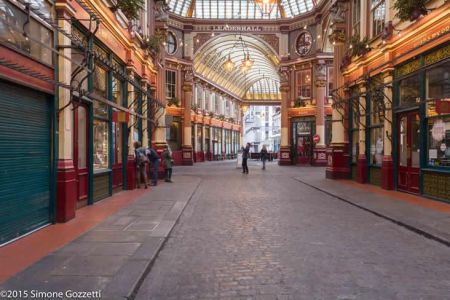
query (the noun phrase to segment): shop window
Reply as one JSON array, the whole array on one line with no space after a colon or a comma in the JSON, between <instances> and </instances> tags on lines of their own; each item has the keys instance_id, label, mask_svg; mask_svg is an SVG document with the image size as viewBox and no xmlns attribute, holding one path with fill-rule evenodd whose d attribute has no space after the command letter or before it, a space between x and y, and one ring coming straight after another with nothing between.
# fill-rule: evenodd
<instances>
[{"instance_id":1,"label":"shop window","mask_svg":"<svg viewBox=\"0 0 450 300\"><path fill-rule=\"evenodd\" d=\"M298 96L300 96L306 98L311 98L312 94L311 93L311 69L306 69L308 70L303 70L299 72L298 73L298 83L297 81L298 87Z\"/></svg>"},{"instance_id":2,"label":"shop window","mask_svg":"<svg viewBox=\"0 0 450 300\"><path fill-rule=\"evenodd\" d=\"M386 9L386 5L384 0L372 0L371 5L371 17L372 37L376 37L377 36L383 31L384 27Z\"/></svg>"},{"instance_id":3,"label":"shop window","mask_svg":"<svg viewBox=\"0 0 450 300\"><path fill-rule=\"evenodd\" d=\"M123 106L123 84L118 78L114 76L112 79L112 101L117 104L121 106Z\"/></svg>"},{"instance_id":4,"label":"shop window","mask_svg":"<svg viewBox=\"0 0 450 300\"><path fill-rule=\"evenodd\" d=\"M108 159L109 155L108 154L108 122L104 120L98 119L95 118L93 123L94 139L94 169L105 169L109 167Z\"/></svg>"},{"instance_id":5,"label":"shop window","mask_svg":"<svg viewBox=\"0 0 450 300\"><path fill-rule=\"evenodd\" d=\"M420 85L419 77L418 75L414 75L401 80L399 84L399 106L403 107L408 106L415 106L419 104L420 100L420 93L419 89Z\"/></svg>"},{"instance_id":6,"label":"shop window","mask_svg":"<svg viewBox=\"0 0 450 300\"><path fill-rule=\"evenodd\" d=\"M332 139L332 121L331 116L327 116L325 119L325 142L326 146L330 146Z\"/></svg>"},{"instance_id":7,"label":"shop window","mask_svg":"<svg viewBox=\"0 0 450 300\"><path fill-rule=\"evenodd\" d=\"M165 45L165 49L168 54L173 54L176 52L177 46L176 39L175 35L172 32L168 32L166 41Z\"/></svg>"},{"instance_id":8,"label":"shop window","mask_svg":"<svg viewBox=\"0 0 450 300\"><path fill-rule=\"evenodd\" d=\"M166 139L170 147L173 151L181 150L181 119L178 117L166 116Z\"/></svg>"},{"instance_id":9,"label":"shop window","mask_svg":"<svg viewBox=\"0 0 450 300\"><path fill-rule=\"evenodd\" d=\"M82 106L77 107L78 127L78 138L77 142L78 152L78 167L79 169L83 169L87 168L87 121L88 123L87 115L87 111L86 107Z\"/></svg>"},{"instance_id":10,"label":"shop window","mask_svg":"<svg viewBox=\"0 0 450 300\"><path fill-rule=\"evenodd\" d=\"M53 45L53 32L47 28L42 24L33 18L30 21L27 26L23 26L27 23L27 18L26 14L13 4L5 0L0 0L0 19L3 19L0 23L0 41L1 41L48 65L52 65L53 59L52 51L43 45ZM41 0L37 0L30 3L32 8L42 13L49 18L53 18L53 7L49 2ZM32 40L23 34L24 27L28 36L32 38Z\"/></svg>"},{"instance_id":11,"label":"shop window","mask_svg":"<svg viewBox=\"0 0 450 300\"><path fill-rule=\"evenodd\" d=\"M373 78L373 81L380 87L376 87L370 98L370 122L369 126L370 142L370 154L369 163L372 165L376 165L381 166L384 153L384 117L385 113L384 109L384 93L379 89L383 89L382 83L382 79L378 78Z\"/></svg>"},{"instance_id":12,"label":"shop window","mask_svg":"<svg viewBox=\"0 0 450 300\"><path fill-rule=\"evenodd\" d=\"M332 92L334 88L334 67L330 67L330 65L327 69L327 94L330 98L332 96Z\"/></svg>"},{"instance_id":13,"label":"shop window","mask_svg":"<svg viewBox=\"0 0 450 300\"><path fill-rule=\"evenodd\" d=\"M445 62L426 71L426 85L428 128L428 149L427 154L429 166L450 167L450 61Z\"/></svg>"},{"instance_id":14,"label":"shop window","mask_svg":"<svg viewBox=\"0 0 450 300\"><path fill-rule=\"evenodd\" d=\"M168 99L172 99L176 97L176 71L166 70L166 98Z\"/></svg>"},{"instance_id":15,"label":"shop window","mask_svg":"<svg viewBox=\"0 0 450 300\"><path fill-rule=\"evenodd\" d=\"M360 36L360 25L361 5L361 0L353 0L352 3L352 35L355 36Z\"/></svg>"},{"instance_id":16,"label":"shop window","mask_svg":"<svg viewBox=\"0 0 450 300\"><path fill-rule=\"evenodd\" d=\"M373 165L377 165L381 166L383 158L384 152L384 127L372 127L374 128L370 128L370 164Z\"/></svg>"},{"instance_id":17,"label":"shop window","mask_svg":"<svg viewBox=\"0 0 450 300\"><path fill-rule=\"evenodd\" d=\"M108 82L107 73L106 69L100 66L97 66L93 74L93 92L97 95L106 98L107 96L107 90ZM107 104L95 100L93 105L94 111L94 116L102 118L108 118L108 108Z\"/></svg>"},{"instance_id":18,"label":"shop window","mask_svg":"<svg viewBox=\"0 0 450 300\"><path fill-rule=\"evenodd\" d=\"M202 125L198 124L197 127L197 131L196 135L197 139L197 151L203 151L203 129Z\"/></svg>"},{"instance_id":19,"label":"shop window","mask_svg":"<svg viewBox=\"0 0 450 300\"><path fill-rule=\"evenodd\" d=\"M351 111L351 123L350 132L352 144L351 147L351 162L356 163L358 158L359 152L359 142L360 124L359 104L360 99L359 98L358 88L355 88L350 91L352 96L350 99Z\"/></svg>"}]
</instances>

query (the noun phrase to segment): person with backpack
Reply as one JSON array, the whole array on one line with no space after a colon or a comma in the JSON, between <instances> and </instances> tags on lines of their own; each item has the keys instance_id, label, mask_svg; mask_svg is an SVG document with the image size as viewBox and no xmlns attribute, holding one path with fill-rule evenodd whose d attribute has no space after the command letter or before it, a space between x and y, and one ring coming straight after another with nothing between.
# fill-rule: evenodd
<instances>
[{"instance_id":1,"label":"person with backpack","mask_svg":"<svg viewBox=\"0 0 450 300\"><path fill-rule=\"evenodd\" d=\"M173 159L170 151L168 145L165 145L164 150L162 154L163 161L164 165L165 177L165 182L170 182L170 183L174 182L171 180L172 173Z\"/></svg>"},{"instance_id":2,"label":"person with backpack","mask_svg":"<svg viewBox=\"0 0 450 300\"><path fill-rule=\"evenodd\" d=\"M267 145L263 145L262 149L260 153L261 158L263 165L262 170L265 170L266 161L268 157L268 152L266 146Z\"/></svg>"},{"instance_id":3,"label":"person with backpack","mask_svg":"<svg viewBox=\"0 0 450 300\"><path fill-rule=\"evenodd\" d=\"M146 155L146 150L142 147L140 142L135 140L134 144L135 152L135 157L137 184L137 188L140 188L140 184L143 178L144 181L145 189L147 189L147 181L146 166L148 162L148 159Z\"/></svg>"},{"instance_id":4,"label":"person with backpack","mask_svg":"<svg viewBox=\"0 0 450 300\"><path fill-rule=\"evenodd\" d=\"M158 174L160 162L160 157L156 150L150 147L147 150L147 156L150 162L151 166L151 186L156 186L157 184L158 178Z\"/></svg>"}]
</instances>

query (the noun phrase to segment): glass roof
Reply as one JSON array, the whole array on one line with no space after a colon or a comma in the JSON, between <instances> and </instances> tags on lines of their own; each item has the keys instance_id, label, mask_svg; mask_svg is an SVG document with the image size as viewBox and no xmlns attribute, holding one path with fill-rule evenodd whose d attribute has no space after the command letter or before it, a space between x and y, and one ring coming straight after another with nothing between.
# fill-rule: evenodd
<instances>
[{"instance_id":1,"label":"glass roof","mask_svg":"<svg viewBox=\"0 0 450 300\"><path fill-rule=\"evenodd\" d=\"M242 35L228 34L219 36L205 44L200 51L194 58L194 67L196 74L220 86L243 99L280 100L278 68L279 60L275 53L264 43L252 36ZM243 72L240 65L248 53L254 65L247 71ZM232 71L225 71L223 65L229 57L235 66Z\"/></svg>"},{"instance_id":2,"label":"glass roof","mask_svg":"<svg viewBox=\"0 0 450 300\"><path fill-rule=\"evenodd\" d=\"M269 14L263 14L263 13L253 0L168 0L168 4L172 12L181 16L205 19L267 19L290 18L307 12L313 9L314 7L320 0L278 0Z\"/></svg>"}]
</instances>

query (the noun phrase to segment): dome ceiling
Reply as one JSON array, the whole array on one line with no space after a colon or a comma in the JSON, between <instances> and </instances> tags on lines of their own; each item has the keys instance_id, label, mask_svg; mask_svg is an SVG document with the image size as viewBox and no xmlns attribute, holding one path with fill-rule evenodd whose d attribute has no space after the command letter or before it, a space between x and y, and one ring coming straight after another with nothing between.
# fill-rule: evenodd
<instances>
[{"instance_id":1,"label":"dome ceiling","mask_svg":"<svg viewBox=\"0 0 450 300\"><path fill-rule=\"evenodd\" d=\"M194 68L197 75L224 88L244 100L280 100L279 83L279 76L277 72L279 63L279 59L272 49L266 44L260 40L252 36L247 35L228 34L218 36L205 44L195 56L194 61ZM254 65L246 72L242 72L240 66L248 53ZM229 57L235 66L232 71L226 71L223 65Z\"/></svg>"},{"instance_id":2,"label":"dome ceiling","mask_svg":"<svg viewBox=\"0 0 450 300\"><path fill-rule=\"evenodd\" d=\"M311 11L320 0L278 0L269 14L263 14L259 7L255 4L253 0L168 0L168 4L172 12L181 16L204 19L268 19L291 18L305 13Z\"/></svg>"}]
</instances>

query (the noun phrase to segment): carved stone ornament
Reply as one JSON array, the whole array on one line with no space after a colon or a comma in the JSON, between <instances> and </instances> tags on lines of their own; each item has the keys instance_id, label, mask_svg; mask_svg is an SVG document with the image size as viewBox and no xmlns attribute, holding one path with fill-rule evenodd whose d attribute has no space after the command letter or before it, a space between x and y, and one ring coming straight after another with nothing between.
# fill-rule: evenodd
<instances>
[{"instance_id":1,"label":"carved stone ornament","mask_svg":"<svg viewBox=\"0 0 450 300\"><path fill-rule=\"evenodd\" d=\"M315 71L314 69L316 77L326 77L326 65L322 63L322 65L320 62L319 64L315 64Z\"/></svg>"},{"instance_id":2,"label":"carved stone ornament","mask_svg":"<svg viewBox=\"0 0 450 300\"><path fill-rule=\"evenodd\" d=\"M344 3L338 1L331 7L330 12L330 20L333 24L344 23L345 21L345 14L346 10L345 5Z\"/></svg>"},{"instance_id":3,"label":"carved stone ornament","mask_svg":"<svg viewBox=\"0 0 450 300\"><path fill-rule=\"evenodd\" d=\"M283 68L278 71L280 78L280 82L288 82L289 80L289 73L287 69L285 68Z\"/></svg>"},{"instance_id":4,"label":"carved stone ornament","mask_svg":"<svg viewBox=\"0 0 450 300\"><path fill-rule=\"evenodd\" d=\"M184 76L184 80L187 82L192 82L194 77L192 67L185 67L184 72L185 73Z\"/></svg>"},{"instance_id":5,"label":"carved stone ornament","mask_svg":"<svg viewBox=\"0 0 450 300\"><path fill-rule=\"evenodd\" d=\"M326 80L321 78L316 78L315 83L316 87L325 87L326 85Z\"/></svg>"},{"instance_id":6,"label":"carved stone ornament","mask_svg":"<svg viewBox=\"0 0 450 300\"><path fill-rule=\"evenodd\" d=\"M155 4L155 8L156 12L155 13L155 19L156 21L160 21L167 22L169 18L169 14L168 13L170 9L165 0L157 0Z\"/></svg>"},{"instance_id":7,"label":"carved stone ornament","mask_svg":"<svg viewBox=\"0 0 450 300\"><path fill-rule=\"evenodd\" d=\"M335 29L329 36L329 38L330 42L334 45L344 44L346 40L345 31L341 29Z\"/></svg>"}]
</instances>

